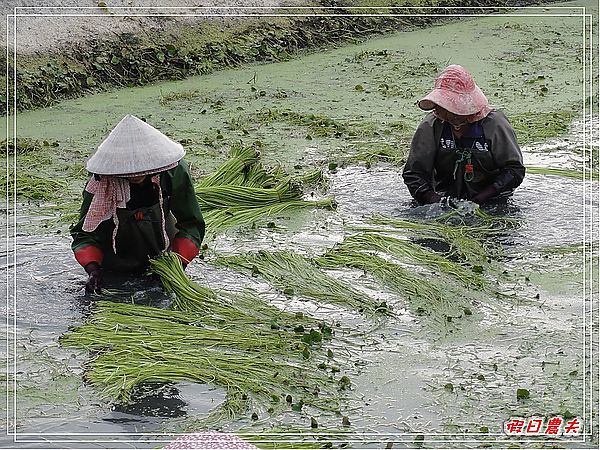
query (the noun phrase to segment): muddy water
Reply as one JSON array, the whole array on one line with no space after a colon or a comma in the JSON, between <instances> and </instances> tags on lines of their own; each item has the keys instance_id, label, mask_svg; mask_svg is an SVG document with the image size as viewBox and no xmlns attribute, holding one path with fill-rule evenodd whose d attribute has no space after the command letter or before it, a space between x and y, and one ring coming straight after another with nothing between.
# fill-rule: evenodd
<instances>
[{"instance_id":1,"label":"muddy water","mask_svg":"<svg viewBox=\"0 0 600 450\"><path fill-rule=\"evenodd\" d=\"M79 166L115 121L130 111L144 117L178 139L188 139L188 156L197 177L223 162L229 145L238 140L262 140L264 159L292 168L298 164L305 168L339 159L379 140L404 148L408 132L396 134L387 124L405 121L410 131L421 115L412 102L429 89L436 71L450 59L469 67L490 97L510 115L531 109L533 103L539 111L567 111L581 95L581 67L576 61L580 19L540 17L486 18L369 41L365 44L327 51L287 63L253 67L140 89L125 90L64 103L52 109L19 114L17 135L58 141L48 173L65 177L72 166ZM501 306L481 302L479 321L464 322L462 332L450 338L424 332L422 324L405 309L401 298L372 286L369 293L391 303L399 315L382 326L350 370L353 388L346 407L352 426L344 439L358 447L379 447L391 440L411 447L416 432L443 448L444 433L457 444L501 438L501 422L512 416L563 414L585 415L584 376L590 359L581 346L589 308L583 282L599 275L575 246L599 240L589 229L589 212L598 208L598 184L554 176L528 175L508 206L499 212L519 219L521 226L503 238L507 288L534 302ZM0 263L10 282L16 278L16 297L10 296L0 315L11 339L1 344L3 353L11 355L7 375L18 394L10 399L7 428L18 431L22 447L152 448L169 439L159 434L179 429L218 405L224 397L221 390L189 383L163 387L140 397L129 409L115 408L80 381L87 354L58 346L58 337L89 314L90 302L82 295L84 275L71 256L65 226L45 227L36 204L24 204L18 208L16 247L3 248ZM436 207L413 208L396 166L349 164L329 173L331 193L339 205L336 211L307 211L289 220L277 220L278 228L237 229L210 240L211 250L220 255L260 249L273 250L289 249L315 256L343 239L370 214L421 218L441 213ZM573 168L581 167L582 125L575 122L569 136L523 146L527 164ZM257 121L255 113L267 109L309 112L340 120L358 133L318 137L313 130L296 124ZM208 262L196 262L188 268L189 275L215 288L251 287L276 304L286 302L266 284L212 266ZM165 306L170 300L158 287L135 280L116 280L115 286L135 293L137 302ZM319 317L336 317L365 331L373 325L359 315L302 302L286 306L308 311ZM72 178L64 202L75 201L84 179ZM266 425L241 422L231 428L259 434ZM516 388L528 388L532 398L526 402L516 401ZM339 428L340 417L323 417L324 428ZM356 282L362 274L342 270L337 276ZM474 51L464 52L464 42L473 42L476 35L480 38ZM290 421L305 431L307 417L301 416ZM13 447L12 439L2 439L0 446ZM481 435L481 427L488 427L490 438ZM14 217L8 216L10 236ZM186 94L169 100L172 93Z\"/></svg>"}]
</instances>

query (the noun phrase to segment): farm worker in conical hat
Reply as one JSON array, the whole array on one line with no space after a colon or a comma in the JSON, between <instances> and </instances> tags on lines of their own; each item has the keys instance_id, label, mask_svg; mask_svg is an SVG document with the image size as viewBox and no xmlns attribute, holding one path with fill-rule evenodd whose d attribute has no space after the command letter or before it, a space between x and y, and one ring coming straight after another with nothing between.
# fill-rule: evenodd
<instances>
[{"instance_id":1,"label":"farm worker in conical hat","mask_svg":"<svg viewBox=\"0 0 600 450\"><path fill-rule=\"evenodd\" d=\"M487 99L468 71L459 65L450 65L436 78L433 90L418 102L418 106L425 111L430 111L418 127L412 141L408 158L403 173L404 181L414 199L420 204L438 203L444 196L470 200L479 204L494 200L506 199L521 183L525 174L522 155L514 130L503 113L490 107Z\"/></svg>"},{"instance_id":2,"label":"farm worker in conical hat","mask_svg":"<svg viewBox=\"0 0 600 450\"><path fill-rule=\"evenodd\" d=\"M70 229L73 240L72 247L76 259L89 275L86 285L86 292L97 292L101 287L103 269L128 273L142 272L147 268L149 259L169 249L178 254L185 267L198 253L205 233L205 224L195 194L187 164L183 159L185 152L182 146L142 120L132 115L127 115L115 127L87 162L86 168L92 175L86 185L78 223Z\"/></svg>"}]
</instances>

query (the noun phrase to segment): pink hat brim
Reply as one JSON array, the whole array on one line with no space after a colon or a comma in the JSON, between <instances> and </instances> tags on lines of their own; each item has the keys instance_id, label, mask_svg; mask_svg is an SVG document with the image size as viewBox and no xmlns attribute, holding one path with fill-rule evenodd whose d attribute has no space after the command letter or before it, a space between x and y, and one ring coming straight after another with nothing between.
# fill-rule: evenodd
<instances>
[{"instance_id":1,"label":"pink hat brim","mask_svg":"<svg viewBox=\"0 0 600 450\"><path fill-rule=\"evenodd\" d=\"M477 113L488 107L488 100L478 86L468 93L458 93L442 89L435 89L418 102L418 107L426 111L430 111L437 105L456 115L469 116Z\"/></svg>"}]
</instances>

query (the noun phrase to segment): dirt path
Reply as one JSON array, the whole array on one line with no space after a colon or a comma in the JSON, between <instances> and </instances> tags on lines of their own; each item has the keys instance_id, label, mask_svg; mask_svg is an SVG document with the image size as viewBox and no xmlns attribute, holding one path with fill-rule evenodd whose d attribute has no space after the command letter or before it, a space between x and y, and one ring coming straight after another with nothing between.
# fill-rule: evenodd
<instances>
[{"instance_id":1,"label":"dirt path","mask_svg":"<svg viewBox=\"0 0 600 450\"><path fill-rule=\"evenodd\" d=\"M161 7L164 14L182 14L176 9L184 7L189 8L200 6L196 0L170 0L166 2L158 0L141 1L129 0L109 0L104 2L93 0L47 0L43 1L5 0L0 8L4 17L17 13L16 46L14 40L9 39L9 48L18 50L19 54L43 53L49 50L71 45L76 42L99 38L110 37L123 33L140 33L157 31L171 33L181 21L202 21L206 18L176 18L163 16L151 17L121 17L117 15L148 13L147 7ZM216 0L202 1L202 6L207 7L226 5L231 8L210 11L225 14L242 13L244 9L236 9L237 6L263 8L271 6L280 6L282 2L275 0L262 0L248 1L234 0L226 2ZM4 47L7 39L6 20L0 20L0 38ZM285 1L285 5L309 4L295 0ZM10 36L14 34L11 29Z\"/></svg>"}]
</instances>

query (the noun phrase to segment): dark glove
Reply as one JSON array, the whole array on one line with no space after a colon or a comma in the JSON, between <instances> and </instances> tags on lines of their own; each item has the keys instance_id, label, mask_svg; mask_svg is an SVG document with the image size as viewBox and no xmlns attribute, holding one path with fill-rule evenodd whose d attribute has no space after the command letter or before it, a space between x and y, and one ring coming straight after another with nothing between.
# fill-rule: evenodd
<instances>
[{"instance_id":1,"label":"dark glove","mask_svg":"<svg viewBox=\"0 0 600 450\"><path fill-rule=\"evenodd\" d=\"M98 263L94 262L90 262L85 266L85 270L88 274L88 278L85 289L87 294L100 293L102 282L102 268Z\"/></svg>"},{"instance_id":2,"label":"dark glove","mask_svg":"<svg viewBox=\"0 0 600 450\"><path fill-rule=\"evenodd\" d=\"M445 196L440 199L440 204L445 207L454 209L458 209L457 208L459 204L457 199L453 197L449 196Z\"/></svg>"},{"instance_id":3,"label":"dark glove","mask_svg":"<svg viewBox=\"0 0 600 450\"><path fill-rule=\"evenodd\" d=\"M435 191L431 190L422 195L422 199L424 204L430 204L437 203L443 198L439 195Z\"/></svg>"},{"instance_id":4,"label":"dark glove","mask_svg":"<svg viewBox=\"0 0 600 450\"><path fill-rule=\"evenodd\" d=\"M472 200L474 203L481 204L485 202L489 199L493 197L498 193L498 189L492 184L477 194Z\"/></svg>"}]
</instances>

